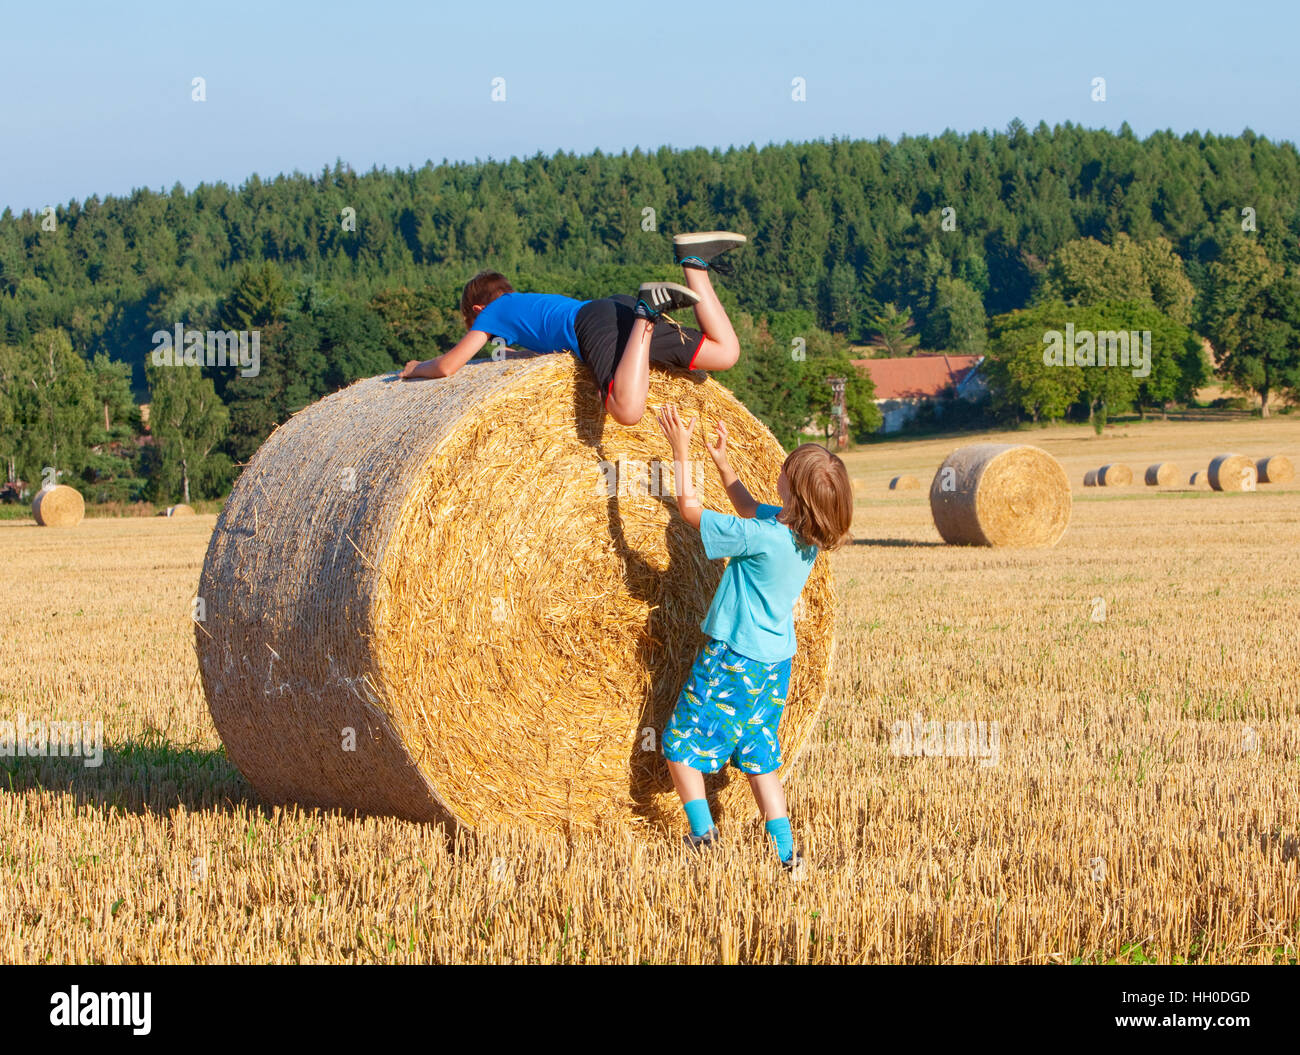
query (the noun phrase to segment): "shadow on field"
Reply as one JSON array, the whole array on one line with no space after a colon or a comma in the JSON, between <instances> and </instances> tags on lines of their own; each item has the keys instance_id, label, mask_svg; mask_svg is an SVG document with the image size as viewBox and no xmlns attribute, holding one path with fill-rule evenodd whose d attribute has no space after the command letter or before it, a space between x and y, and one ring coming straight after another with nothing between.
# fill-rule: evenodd
<instances>
[{"instance_id":1,"label":"shadow on field","mask_svg":"<svg viewBox=\"0 0 1300 1055\"><path fill-rule=\"evenodd\" d=\"M105 747L98 765L86 766L87 759L74 756L7 757L0 761L0 787L9 792L40 791L71 794L78 807L91 806L133 813L164 813L180 804L190 811L210 810L228 812L240 807L270 814L235 767L229 762L223 750L197 750L164 743L128 743L114 748Z\"/></svg>"},{"instance_id":2,"label":"shadow on field","mask_svg":"<svg viewBox=\"0 0 1300 1055\"><path fill-rule=\"evenodd\" d=\"M942 542L913 540L890 538L854 538L851 543L856 546L866 546L912 548L944 547L946 544Z\"/></svg>"}]
</instances>

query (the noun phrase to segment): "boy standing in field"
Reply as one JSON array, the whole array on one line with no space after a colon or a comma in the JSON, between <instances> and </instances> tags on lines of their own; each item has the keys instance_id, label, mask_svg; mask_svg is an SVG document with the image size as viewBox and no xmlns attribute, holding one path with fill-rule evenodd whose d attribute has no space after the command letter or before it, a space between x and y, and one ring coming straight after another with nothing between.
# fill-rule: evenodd
<instances>
[{"instance_id":1,"label":"boy standing in field","mask_svg":"<svg viewBox=\"0 0 1300 1055\"><path fill-rule=\"evenodd\" d=\"M852 516L852 488L843 461L818 444L802 444L786 458L776 483L782 506L758 504L728 463L726 424L718 422L716 445L706 444L738 516L702 509L686 465L696 418L684 427L674 405L660 407L658 420L672 448L680 513L686 522L699 529L707 558L730 558L701 629L711 638L701 649L663 734L663 752L692 830L684 841L691 847L710 846L717 834L705 795L704 774L716 772L728 763L745 774L783 866L796 878L802 878L802 858L794 849L783 788L777 773L782 761L777 733L786 698L796 646L792 612L820 550L835 550L848 539Z\"/></svg>"},{"instance_id":2,"label":"boy standing in field","mask_svg":"<svg viewBox=\"0 0 1300 1055\"><path fill-rule=\"evenodd\" d=\"M408 362L400 374L403 379L448 377L482 349L492 336L536 353L572 352L592 370L606 409L621 425L636 425L646 410L650 361L688 369L719 371L732 367L739 357L738 339L709 279L709 270L731 275L733 267L715 258L748 240L743 235L713 231L677 235L673 242L676 262L683 267L687 286L669 282L652 282L641 285L636 299L621 294L588 302L556 294L517 293L502 274L483 270L465 286L460 307L468 333L455 347L433 360ZM700 329L679 326L667 313L685 307L693 307Z\"/></svg>"}]
</instances>

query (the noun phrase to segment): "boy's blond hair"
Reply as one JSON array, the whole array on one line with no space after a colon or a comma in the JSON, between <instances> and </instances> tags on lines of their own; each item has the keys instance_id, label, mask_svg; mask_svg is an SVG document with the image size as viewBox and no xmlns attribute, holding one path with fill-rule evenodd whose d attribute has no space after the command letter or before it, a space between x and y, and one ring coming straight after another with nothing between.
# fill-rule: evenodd
<instances>
[{"instance_id":1,"label":"boy's blond hair","mask_svg":"<svg viewBox=\"0 0 1300 1055\"><path fill-rule=\"evenodd\" d=\"M852 490L846 467L840 458L819 444L807 443L799 446L787 457L783 465L791 492L790 500L777 518L805 543L827 551L836 549L849 540L853 509Z\"/></svg>"}]
</instances>

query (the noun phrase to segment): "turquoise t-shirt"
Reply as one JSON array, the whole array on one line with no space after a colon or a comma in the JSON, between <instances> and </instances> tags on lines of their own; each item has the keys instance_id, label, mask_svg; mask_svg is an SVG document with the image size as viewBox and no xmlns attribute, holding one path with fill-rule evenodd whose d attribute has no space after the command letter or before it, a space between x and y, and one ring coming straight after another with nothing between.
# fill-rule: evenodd
<instances>
[{"instance_id":1,"label":"turquoise t-shirt","mask_svg":"<svg viewBox=\"0 0 1300 1055\"><path fill-rule=\"evenodd\" d=\"M472 328L503 339L509 345L539 353L571 352L577 357L578 349L575 322L578 311L588 302L561 295L511 292L501 295L485 306L476 318Z\"/></svg>"},{"instance_id":2,"label":"turquoise t-shirt","mask_svg":"<svg viewBox=\"0 0 1300 1055\"><path fill-rule=\"evenodd\" d=\"M815 562L818 548L801 546L789 528L774 519L782 507L759 504L754 518L746 518L704 510L700 522L701 537L707 558L730 558L701 629L712 638L723 641L736 652L758 662L777 663L793 656L797 649L793 623L793 609Z\"/></svg>"}]
</instances>

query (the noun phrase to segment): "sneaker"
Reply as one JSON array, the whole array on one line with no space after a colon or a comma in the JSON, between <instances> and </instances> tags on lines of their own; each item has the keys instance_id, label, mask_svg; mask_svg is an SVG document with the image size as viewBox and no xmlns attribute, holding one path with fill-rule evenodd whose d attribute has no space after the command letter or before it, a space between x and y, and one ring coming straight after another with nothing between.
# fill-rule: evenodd
<instances>
[{"instance_id":1,"label":"sneaker","mask_svg":"<svg viewBox=\"0 0 1300 1055\"><path fill-rule=\"evenodd\" d=\"M683 841L688 848L698 850L712 847L718 839L720 834L715 825L701 837L689 832L683 836Z\"/></svg>"},{"instance_id":2,"label":"sneaker","mask_svg":"<svg viewBox=\"0 0 1300 1055\"><path fill-rule=\"evenodd\" d=\"M636 316L654 322L666 313L673 310L695 306L700 301L700 297L684 285L670 282L648 282L641 285L635 310Z\"/></svg>"},{"instance_id":3,"label":"sneaker","mask_svg":"<svg viewBox=\"0 0 1300 1055\"><path fill-rule=\"evenodd\" d=\"M788 860L781 860L782 868L788 873L792 881L800 881L804 879L807 871L805 861L799 851L795 849Z\"/></svg>"},{"instance_id":4,"label":"sneaker","mask_svg":"<svg viewBox=\"0 0 1300 1055\"><path fill-rule=\"evenodd\" d=\"M714 259L729 250L747 242L746 236L729 232L712 231L682 234L674 237L673 244L676 262L683 267L716 271L725 276L734 275L734 266L727 262Z\"/></svg>"}]
</instances>

